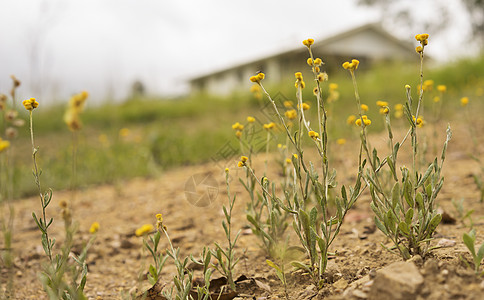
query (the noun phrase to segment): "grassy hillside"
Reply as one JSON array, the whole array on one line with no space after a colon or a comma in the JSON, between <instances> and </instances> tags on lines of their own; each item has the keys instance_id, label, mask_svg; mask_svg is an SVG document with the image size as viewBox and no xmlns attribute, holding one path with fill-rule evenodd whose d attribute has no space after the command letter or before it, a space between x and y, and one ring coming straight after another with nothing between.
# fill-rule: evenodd
<instances>
[{"instance_id":1,"label":"grassy hillside","mask_svg":"<svg viewBox=\"0 0 484 300\"><path fill-rule=\"evenodd\" d=\"M120 104L107 103L98 107L86 109L82 116L84 126L79 135L78 162L78 181L81 186L103 183L115 183L121 180L138 176L155 176L167 168L213 160L223 165L230 162L230 156L237 155L238 142L230 125L236 122L246 123L246 116L255 116L258 123L267 123L275 118L265 98L258 100L249 92L225 98L214 97L207 95L197 95L175 100L151 99L132 99ZM44 171L42 175L43 184L57 190L69 187L72 167L72 135L63 122L64 106L46 107L41 105L34 113L34 129L39 152L40 165ZM411 85L415 99L419 80L417 55L415 64L381 64L368 71L356 73L362 102L371 107L367 115L376 121L371 126L372 131L382 130L383 126L375 101L380 100L388 101L391 107L398 103L403 103L405 95L404 84ZM484 75L484 55L476 59L465 59L438 68L425 71L425 79L434 79L434 89L426 94L425 105L430 108L435 104L432 100L437 94L435 87L440 84L446 85L448 89L443 98L442 111L446 118L453 118L459 110L459 98L466 95L472 100L483 99ZM353 87L348 72L342 69L336 74L329 74L329 81L338 84L339 99L327 106L330 118L329 125L332 139L356 137L351 127L346 125L348 115L356 113ZM31 174L31 153L28 129L26 125L20 130L19 137L12 143L15 160L15 196L25 196L35 192ZM295 99L293 81L277 86L268 86L271 95L279 94L279 101ZM306 79L309 85L305 90L305 101L314 105L311 81ZM27 113L22 110L21 117L27 121ZM316 108L311 109L314 118ZM328 88L325 83L324 88L328 94Z\"/></svg>"}]
</instances>

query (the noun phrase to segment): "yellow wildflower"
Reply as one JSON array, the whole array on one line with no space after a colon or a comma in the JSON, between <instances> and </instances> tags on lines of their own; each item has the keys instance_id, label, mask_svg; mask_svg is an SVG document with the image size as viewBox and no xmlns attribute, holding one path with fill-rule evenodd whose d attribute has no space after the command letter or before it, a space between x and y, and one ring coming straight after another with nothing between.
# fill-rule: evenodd
<instances>
[{"instance_id":1,"label":"yellow wildflower","mask_svg":"<svg viewBox=\"0 0 484 300\"><path fill-rule=\"evenodd\" d=\"M250 116L247 117L247 122L252 123L254 123L255 122L255 118Z\"/></svg>"},{"instance_id":2,"label":"yellow wildflower","mask_svg":"<svg viewBox=\"0 0 484 300\"><path fill-rule=\"evenodd\" d=\"M395 118L401 118L403 115L403 105L401 104L396 104L394 108L395 108L395 112L394 114Z\"/></svg>"},{"instance_id":3,"label":"yellow wildflower","mask_svg":"<svg viewBox=\"0 0 484 300\"><path fill-rule=\"evenodd\" d=\"M229 168L225 168L225 173L228 174L229 172Z\"/></svg>"},{"instance_id":4,"label":"yellow wildflower","mask_svg":"<svg viewBox=\"0 0 484 300\"><path fill-rule=\"evenodd\" d=\"M275 127L275 123L273 122L269 122L271 123L265 124L264 123L263 128L267 130L273 129Z\"/></svg>"},{"instance_id":5,"label":"yellow wildflower","mask_svg":"<svg viewBox=\"0 0 484 300\"><path fill-rule=\"evenodd\" d=\"M350 125L354 124L356 120L356 116L355 115L352 115L348 116L348 117L346 121L348 125Z\"/></svg>"},{"instance_id":6,"label":"yellow wildflower","mask_svg":"<svg viewBox=\"0 0 484 300\"><path fill-rule=\"evenodd\" d=\"M314 65L319 66L322 64L322 60L319 58L315 58L314 61Z\"/></svg>"},{"instance_id":7,"label":"yellow wildflower","mask_svg":"<svg viewBox=\"0 0 484 300\"><path fill-rule=\"evenodd\" d=\"M27 100L25 100L21 103L24 105L25 109L31 111L36 108L37 108L39 104L36 100L35 98L31 98Z\"/></svg>"},{"instance_id":8,"label":"yellow wildflower","mask_svg":"<svg viewBox=\"0 0 484 300\"><path fill-rule=\"evenodd\" d=\"M296 119L297 117L297 111L294 109L286 111L284 115L290 120Z\"/></svg>"},{"instance_id":9,"label":"yellow wildflower","mask_svg":"<svg viewBox=\"0 0 484 300\"><path fill-rule=\"evenodd\" d=\"M379 109L379 113L383 115L385 115L389 113L389 108L387 107L382 107Z\"/></svg>"},{"instance_id":10,"label":"yellow wildflower","mask_svg":"<svg viewBox=\"0 0 484 300\"><path fill-rule=\"evenodd\" d=\"M423 118L419 116L418 118L415 118L415 116L412 116L413 121L415 122L418 128L420 128L424 126L425 124L425 122Z\"/></svg>"},{"instance_id":11,"label":"yellow wildflower","mask_svg":"<svg viewBox=\"0 0 484 300\"><path fill-rule=\"evenodd\" d=\"M242 131L238 130L235 132L236 137L240 139L242 136Z\"/></svg>"},{"instance_id":12,"label":"yellow wildflower","mask_svg":"<svg viewBox=\"0 0 484 300\"><path fill-rule=\"evenodd\" d=\"M329 89L330 91L334 91L338 89L338 84L334 83L330 83L329 85Z\"/></svg>"},{"instance_id":13,"label":"yellow wildflower","mask_svg":"<svg viewBox=\"0 0 484 300\"><path fill-rule=\"evenodd\" d=\"M96 233L99 229L100 228L100 224L97 222L93 222L90 227L89 232L92 234Z\"/></svg>"},{"instance_id":14,"label":"yellow wildflower","mask_svg":"<svg viewBox=\"0 0 484 300\"><path fill-rule=\"evenodd\" d=\"M245 163L244 163L240 161L239 161L237 165L238 167L242 167L245 166Z\"/></svg>"},{"instance_id":15,"label":"yellow wildflower","mask_svg":"<svg viewBox=\"0 0 484 300\"><path fill-rule=\"evenodd\" d=\"M344 145L346 143L346 139L342 138L338 139L337 139L336 143L339 145Z\"/></svg>"},{"instance_id":16,"label":"yellow wildflower","mask_svg":"<svg viewBox=\"0 0 484 300\"><path fill-rule=\"evenodd\" d=\"M298 159L298 155L297 154L293 154L293 157L296 159Z\"/></svg>"},{"instance_id":17,"label":"yellow wildflower","mask_svg":"<svg viewBox=\"0 0 484 300\"><path fill-rule=\"evenodd\" d=\"M305 40L302 42L303 44L304 45L308 47L308 48L314 43L314 39L308 38L310 39Z\"/></svg>"},{"instance_id":18,"label":"yellow wildflower","mask_svg":"<svg viewBox=\"0 0 484 300\"><path fill-rule=\"evenodd\" d=\"M388 106L388 102L384 101L376 101L377 106L382 107Z\"/></svg>"},{"instance_id":19,"label":"yellow wildflower","mask_svg":"<svg viewBox=\"0 0 484 300\"><path fill-rule=\"evenodd\" d=\"M444 85L439 85L438 84L437 89L439 92L443 93L447 91L447 87Z\"/></svg>"},{"instance_id":20,"label":"yellow wildflower","mask_svg":"<svg viewBox=\"0 0 484 300\"><path fill-rule=\"evenodd\" d=\"M423 52L423 47L421 46L417 46L415 49L416 52L420 54L421 53Z\"/></svg>"},{"instance_id":21,"label":"yellow wildflower","mask_svg":"<svg viewBox=\"0 0 484 300\"><path fill-rule=\"evenodd\" d=\"M315 66L313 70L315 71L313 72L319 73L320 71L320 67L316 66Z\"/></svg>"},{"instance_id":22,"label":"yellow wildflower","mask_svg":"<svg viewBox=\"0 0 484 300\"><path fill-rule=\"evenodd\" d=\"M128 128L123 128L119 130L119 136L123 138L126 138L128 135L129 137L130 131Z\"/></svg>"},{"instance_id":23,"label":"yellow wildflower","mask_svg":"<svg viewBox=\"0 0 484 300\"><path fill-rule=\"evenodd\" d=\"M4 140L0 138L0 152L2 152L10 147L10 142L8 140Z\"/></svg>"},{"instance_id":24,"label":"yellow wildflower","mask_svg":"<svg viewBox=\"0 0 484 300\"><path fill-rule=\"evenodd\" d=\"M366 115L362 115L362 116L363 117L356 119L355 123L357 126L361 126L362 124L362 120L363 118L363 122L365 126L367 126L371 125L371 121Z\"/></svg>"},{"instance_id":25,"label":"yellow wildflower","mask_svg":"<svg viewBox=\"0 0 484 300\"><path fill-rule=\"evenodd\" d=\"M307 64L310 66L313 66L313 62L312 58L308 58L307 60Z\"/></svg>"},{"instance_id":26,"label":"yellow wildflower","mask_svg":"<svg viewBox=\"0 0 484 300\"><path fill-rule=\"evenodd\" d=\"M163 221L162 214L161 213L157 213L159 214L155 214L157 215L155 216L158 221L162 222ZM228 169L229 168L226 168L226 172Z\"/></svg>"},{"instance_id":27,"label":"yellow wildflower","mask_svg":"<svg viewBox=\"0 0 484 300\"><path fill-rule=\"evenodd\" d=\"M149 224L145 224L140 227L141 228L136 229L135 234L137 237L142 236L148 234L154 230L154 229L153 225Z\"/></svg>"},{"instance_id":28,"label":"yellow wildflower","mask_svg":"<svg viewBox=\"0 0 484 300\"><path fill-rule=\"evenodd\" d=\"M253 82L258 83L265 78L265 74L261 72L260 71L257 75L253 76L250 77L250 81Z\"/></svg>"},{"instance_id":29,"label":"yellow wildflower","mask_svg":"<svg viewBox=\"0 0 484 300\"><path fill-rule=\"evenodd\" d=\"M319 93L318 87L314 87L313 89L313 93L316 97Z\"/></svg>"},{"instance_id":30,"label":"yellow wildflower","mask_svg":"<svg viewBox=\"0 0 484 300\"><path fill-rule=\"evenodd\" d=\"M467 97L462 97L460 100L461 107L462 105L463 107L467 105L469 101L469 98Z\"/></svg>"},{"instance_id":31,"label":"yellow wildflower","mask_svg":"<svg viewBox=\"0 0 484 300\"><path fill-rule=\"evenodd\" d=\"M319 82L323 82L328 80L328 76L326 72L324 72L319 74L318 73L317 78Z\"/></svg>"},{"instance_id":32,"label":"yellow wildflower","mask_svg":"<svg viewBox=\"0 0 484 300\"><path fill-rule=\"evenodd\" d=\"M433 102L437 103L440 102L440 97L438 96L436 96L433 98Z\"/></svg>"},{"instance_id":33,"label":"yellow wildflower","mask_svg":"<svg viewBox=\"0 0 484 300\"><path fill-rule=\"evenodd\" d=\"M305 82L303 81L303 77L301 72L296 72L295 75L296 80L295 85L296 88L305 88Z\"/></svg>"},{"instance_id":34,"label":"yellow wildflower","mask_svg":"<svg viewBox=\"0 0 484 300\"><path fill-rule=\"evenodd\" d=\"M310 137L315 140L319 137L319 134L317 132L313 131L309 131L308 133L309 137Z\"/></svg>"},{"instance_id":35,"label":"yellow wildflower","mask_svg":"<svg viewBox=\"0 0 484 300\"><path fill-rule=\"evenodd\" d=\"M302 109L305 111L310 109L310 105L304 102L302 104ZM298 110L300 107L299 103L297 106Z\"/></svg>"},{"instance_id":36,"label":"yellow wildflower","mask_svg":"<svg viewBox=\"0 0 484 300\"><path fill-rule=\"evenodd\" d=\"M291 101L284 101L283 104L285 108L292 108L293 106L293 102Z\"/></svg>"},{"instance_id":37,"label":"yellow wildflower","mask_svg":"<svg viewBox=\"0 0 484 300\"><path fill-rule=\"evenodd\" d=\"M250 88L250 92L254 93L259 92L260 92L260 86L256 84L252 85Z\"/></svg>"},{"instance_id":38,"label":"yellow wildflower","mask_svg":"<svg viewBox=\"0 0 484 300\"><path fill-rule=\"evenodd\" d=\"M289 158L286 158L285 162L287 163L285 164L291 164L292 162L293 161Z\"/></svg>"},{"instance_id":39,"label":"yellow wildflower","mask_svg":"<svg viewBox=\"0 0 484 300\"><path fill-rule=\"evenodd\" d=\"M241 160L244 164L245 163L248 161L248 157L244 156L241 156Z\"/></svg>"},{"instance_id":40,"label":"yellow wildflower","mask_svg":"<svg viewBox=\"0 0 484 300\"><path fill-rule=\"evenodd\" d=\"M244 125L243 125L238 122L237 122L232 125L232 129L240 131L244 129Z\"/></svg>"},{"instance_id":41,"label":"yellow wildflower","mask_svg":"<svg viewBox=\"0 0 484 300\"><path fill-rule=\"evenodd\" d=\"M355 59L354 58L350 64L350 62L346 62L342 64L343 68L347 69L348 70L353 71L357 69L359 64L359 61Z\"/></svg>"},{"instance_id":42,"label":"yellow wildflower","mask_svg":"<svg viewBox=\"0 0 484 300\"><path fill-rule=\"evenodd\" d=\"M361 110L365 112L367 112L369 109L368 105L364 104L361 104Z\"/></svg>"}]
</instances>

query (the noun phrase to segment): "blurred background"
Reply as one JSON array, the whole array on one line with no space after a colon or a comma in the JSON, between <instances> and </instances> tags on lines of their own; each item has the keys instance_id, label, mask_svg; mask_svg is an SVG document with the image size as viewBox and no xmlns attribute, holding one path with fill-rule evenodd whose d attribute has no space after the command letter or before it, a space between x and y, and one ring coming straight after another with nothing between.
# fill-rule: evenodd
<instances>
[{"instance_id":1,"label":"blurred background","mask_svg":"<svg viewBox=\"0 0 484 300\"><path fill-rule=\"evenodd\" d=\"M427 32L431 34L432 47L427 52L439 62L446 62L465 55L476 55L480 47L472 39L483 36L483 2L478 0L411 0L407 1L375 0L314 1L306 0L295 2L273 0L257 1L234 1L212 0L203 1L111 0L96 1L30 0L5 0L0 2L0 91L10 87L9 75L14 74L24 82L18 96L22 98L34 96L48 103L62 102L71 95L85 89L90 91L90 105L105 100L123 100L129 97L134 84L141 83L146 94L165 97L184 95L190 92L189 79L207 73L298 47L303 39L310 37L320 40L369 23L381 23L385 29L399 39L411 42L416 33Z\"/></svg>"},{"instance_id":2,"label":"blurred background","mask_svg":"<svg viewBox=\"0 0 484 300\"><path fill-rule=\"evenodd\" d=\"M303 39L314 38L313 54L326 62L322 69L328 72L330 84L324 86L323 94L328 99L330 144L342 139L358 138L353 127L345 125L348 115L355 112L353 87L348 74L340 65L353 57L361 60L358 77L363 102L370 106L369 117L380 120L375 101L384 99L392 107L405 101L404 84L410 84L415 94L419 83L419 58L415 51L417 33L430 33L429 45L426 49L425 79L430 79L426 107L439 106L439 115L429 115L435 122L441 116L444 123L463 112L458 102L461 97L469 97L470 112L481 112L484 92L484 59L482 48L484 33L484 5L481 0L402 0L282 1L276 0L239 2L216 0L195 1L115 0L64 1L60 0L2 0L0 4L0 92L8 96L4 119L12 108L18 110L20 119L27 121L28 116L19 101L32 97L37 98L41 106L35 112L34 124L45 185L56 190L70 187L73 138L64 121L67 104L72 96L82 91L89 93L78 139L78 184L82 186L106 183L121 184L122 180L134 177L154 177L167 168L204 163L214 163L220 170L235 165L240 147L231 125L237 122L247 125L246 116L254 116L259 127L276 119L265 110L267 103L259 90L253 88L248 78L259 70L266 73L265 85L279 103L294 100L294 72L301 71L308 77L307 50L301 43ZM31 176L31 153L28 129L25 125L10 132L13 171L15 197L31 195L36 192ZM12 73L22 82L16 90L15 105L11 102ZM374 122L369 131L383 130L383 122ZM0 136L5 140L9 125L4 121ZM312 104L311 84L303 99ZM430 86L446 85L445 96ZM276 150L276 139L270 149ZM443 97L439 104L434 97ZM403 125L403 119L394 123Z\"/></svg>"}]
</instances>

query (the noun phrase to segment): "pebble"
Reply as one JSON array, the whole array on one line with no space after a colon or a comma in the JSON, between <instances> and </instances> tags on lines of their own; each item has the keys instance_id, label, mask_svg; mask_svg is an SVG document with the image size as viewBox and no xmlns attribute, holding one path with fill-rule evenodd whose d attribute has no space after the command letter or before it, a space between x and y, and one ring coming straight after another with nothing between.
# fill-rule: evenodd
<instances>
[{"instance_id":1,"label":"pebble","mask_svg":"<svg viewBox=\"0 0 484 300\"><path fill-rule=\"evenodd\" d=\"M420 288L424 282L424 279L413 262L407 262L396 262L378 271L376 276L370 289L369 299L383 299L406 300L416 299L416 296Z\"/></svg>"}]
</instances>

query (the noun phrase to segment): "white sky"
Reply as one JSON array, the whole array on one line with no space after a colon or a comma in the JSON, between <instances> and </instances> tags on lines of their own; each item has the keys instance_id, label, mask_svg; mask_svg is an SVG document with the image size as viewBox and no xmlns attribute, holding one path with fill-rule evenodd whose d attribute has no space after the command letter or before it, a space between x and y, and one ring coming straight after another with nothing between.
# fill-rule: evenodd
<instances>
[{"instance_id":1,"label":"white sky","mask_svg":"<svg viewBox=\"0 0 484 300\"><path fill-rule=\"evenodd\" d=\"M142 80L149 94L172 95L187 91L186 80L191 77L294 47L307 37L323 38L365 23L379 21L380 11L355 6L353 0L325 1L308 0L296 1L268 0L250 0L238 1L216 0L191 1L185 0L41 0L1 0L0 5L0 93L8 93L11 85L10 75L14 74L24 83L19 91L22 98L37 97L46 102L65 101L71 94L84 90L89 91L93 100L101 100L111 95L118 99L124 98L135 80ZM458 0L447 0L448 4L455 7L454 26L445 34L438 35L428 53L445 60L455 54L462 40L455 39L457 30L467 30L467 24L458 12L461 8ZM407 0L419 7L424 14L432 14L431 1ZM412 39L416 33L399 32L400 39ZM35 85L41 86L41 92L34 94Z\"/></svg>"}]
</instances>

